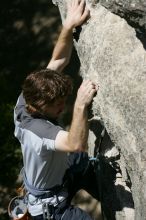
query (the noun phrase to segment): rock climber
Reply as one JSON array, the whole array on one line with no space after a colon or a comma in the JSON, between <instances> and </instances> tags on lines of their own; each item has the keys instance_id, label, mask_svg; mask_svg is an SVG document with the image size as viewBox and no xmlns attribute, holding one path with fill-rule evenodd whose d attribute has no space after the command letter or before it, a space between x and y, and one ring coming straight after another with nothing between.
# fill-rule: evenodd
<instances>
[{"instance_id":1,"label":"rock climber","mask_svg":"<svg viewBox=\"0 0 146 220\"><path fill-rule=\"evenodd\" d=\"M28 75L24 81L22 88L22 92L19 97L14 110L15 134L21 144L24 165L23 172L24 183L26 190L28 210L33 220L56 219L56 220L63 219L73 219L77 220L82 219L88 220L92 218L84 211L71 205L71 201L76 192L80 189L84 189L97 199L98 197L97 184L93 167L88 158L87 150L88 128L88 107L98 90L98 86L90 80L84 80L78 90L76 99L74 104L73 117L69 131L65 131L62 127L58 125L57 120L64 109L67 98L72 89L72 83L71 78L63 73L63 70L70 60L73 44L73 29L78 26L82 25L87 19L89 15L89 11L84 0L73 0L68 2L67 15L57 42L53 51L52 57L46 69L35 71Z\"/></svg>"}]
</instances>

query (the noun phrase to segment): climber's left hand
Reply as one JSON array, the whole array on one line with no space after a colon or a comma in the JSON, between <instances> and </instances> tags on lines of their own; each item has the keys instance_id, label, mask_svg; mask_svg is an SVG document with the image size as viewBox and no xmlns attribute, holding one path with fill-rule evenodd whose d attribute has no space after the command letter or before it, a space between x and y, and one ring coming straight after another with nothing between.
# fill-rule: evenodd
<instances>
[{"instance_id":1,"label":"climber's left hand","mask_svg":"<svg viewBox=\"0 0 146 220\"><path fill-rule=\"evenodd\" d=\"M72 29L80 25L88 18L90 13L89 10L86 5L85 0L73 0L69 1L69 0L67 2L67 15L63 25L64 25L64 27L68 29Z\"/></svg>"}]
</instances>

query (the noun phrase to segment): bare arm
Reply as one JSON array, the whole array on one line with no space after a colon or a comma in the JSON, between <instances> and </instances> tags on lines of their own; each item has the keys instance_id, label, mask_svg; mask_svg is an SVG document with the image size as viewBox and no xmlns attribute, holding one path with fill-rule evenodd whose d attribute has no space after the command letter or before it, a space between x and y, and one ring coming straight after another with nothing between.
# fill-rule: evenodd
<instances>
[{"instance_id":1,"label":"bare arm","mask_svg":"<svg viewBox=\"0 0 146 220\"><path fill-rule=\"evenodd\" d=\"M89 129L88 128L88 115L87 108L88 106L91 102L95 93L97 92L97 86L89 80L87 80L82 83L78 91L78 92L74 107L73 118L71 125L70 132L60 131L58 134L55 141L55 146L57 150L65 151L69 152L80 151L85 151L87 146L88 134Z\"/></svg>"},{"instance_id":2,"label":"bare arm","mask_svg":"<svg viewBox=\"0 0 146 220\"><path fill-rule=\"evenodd\" d=\"M69 62L71 55L73 43L73 38L72 31L73 33L73 28L82 24L89 14L89 12L85 6L85 2L84 0L78 1L80 0L73 0L68 2L67 16L64 22L62 30L60 34L57 42L53 52L52 57L47 67L47 68L55 70L59 72L61 72L64 68Z\"/></svg>"},{"instance_id":3,"label":"bare arm","mask_svg":"<svg viewBox=\"0 0 146 220\"><path fill-rule=\"evenodd\" d=\"M58 72L62 72L62 71L64 68L69 62L72 50L72 29L68 29L64 27L63 27L58 39L57 43L54 49L52 57L47 67L48 69L52 69L57 71Z\"/></svg>"}]
</instances>

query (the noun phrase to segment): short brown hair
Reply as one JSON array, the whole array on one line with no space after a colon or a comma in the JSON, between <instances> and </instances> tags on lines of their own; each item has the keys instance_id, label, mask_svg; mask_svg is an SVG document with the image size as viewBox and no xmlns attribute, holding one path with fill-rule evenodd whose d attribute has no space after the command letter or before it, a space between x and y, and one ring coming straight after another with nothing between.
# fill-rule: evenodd
<instances>
[{"instance_id":1,"label":"short brown hair","mask_svg":"<svg viewBox=\"0 0 146 220\"><path fill-rule=\"evenodd\" d=\"M48 106L59 98L67 97L72 91L72 81L70 77L69 76L62 73L59 73L53 70L48 69L44 69L42 70L33 72L29 75L28 75L23 84L22 88L24 97L27 105L27 109L30 113L33 113L33 111L31 112L31 109L35 108L39 113L46 114L45 110ZM33 108L29 108L30 105Z\"/></svg>"}]
</instances>

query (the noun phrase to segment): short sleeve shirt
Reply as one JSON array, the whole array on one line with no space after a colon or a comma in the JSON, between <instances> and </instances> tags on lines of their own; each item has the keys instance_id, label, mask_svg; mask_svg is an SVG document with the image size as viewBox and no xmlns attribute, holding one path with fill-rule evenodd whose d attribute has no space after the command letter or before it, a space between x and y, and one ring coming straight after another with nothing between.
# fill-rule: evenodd
<instances>
[{"instance_id":1,"label":"short sleeve shirt","mask_svg":"<svg viewBox=\"0 0 146 220\"><path fill-rule=\"evenodd\" d=\"M22 94L21 94L18 99L17 103L14 110L15 134L21 144L24 166L26 174L27 179L29 184L33 185L37 188L42 189L48 189L56 185L61 184L64 175L67 168L67 153L58 151L55 150L55 138L58 133L62 128L48 120L41 118L35 118L28 114L25 107L25 100Z\"/></svg>"}]
</instances>

